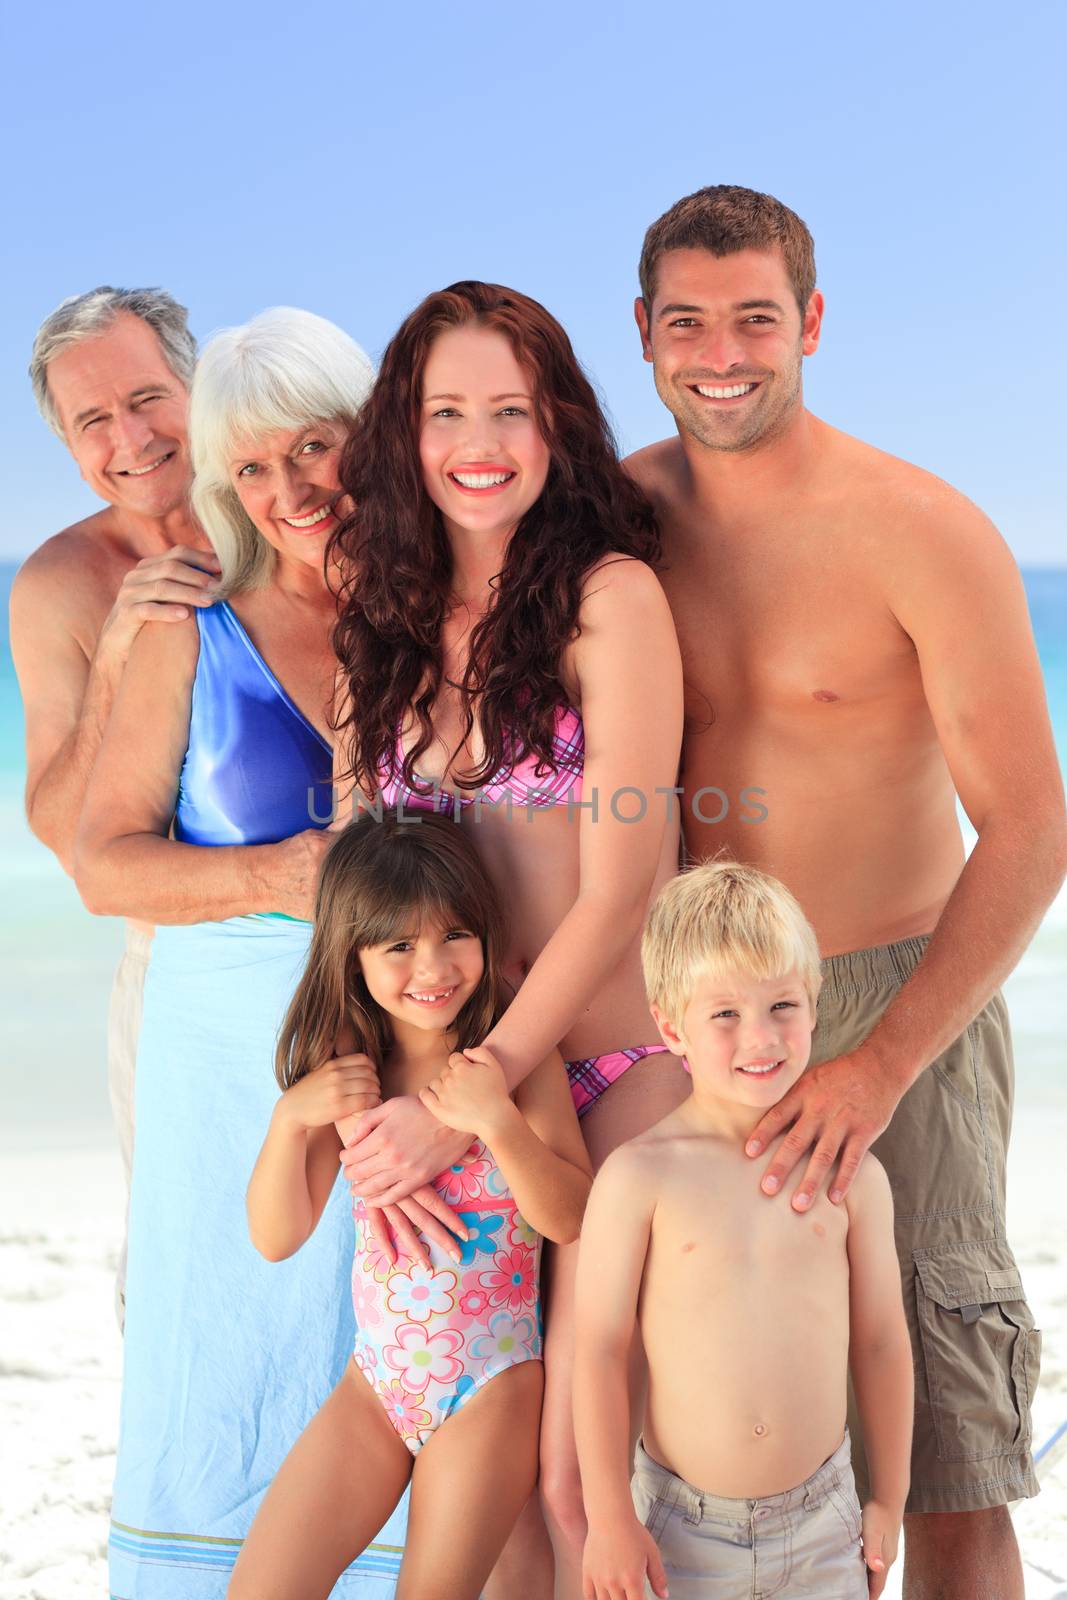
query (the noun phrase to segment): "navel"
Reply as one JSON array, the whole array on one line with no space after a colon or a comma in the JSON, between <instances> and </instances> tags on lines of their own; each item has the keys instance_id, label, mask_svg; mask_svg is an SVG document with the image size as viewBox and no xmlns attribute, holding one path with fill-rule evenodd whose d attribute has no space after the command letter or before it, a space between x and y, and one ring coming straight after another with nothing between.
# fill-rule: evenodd
<instances>
[{"instance_id":1,"label":"navel","mask_svg":"<svg viewBox=\"0 0 1067 1600\"><path fill-rule=\"evenodd\" d=\"M815 701L823 703L830 703L837 702L840 696L833 691L826 689L818 689L812 692L812 697Z\"/></svg>"},{"instance_id":2,"label":"navel","mask_svg":"<svg viewBox=\"0 0 1067 1600\"><path fill-rule=\"evenodd\" d=\"M687 1253L691 1251L695 1248L695 1241L684 1243L682 1249L682 1253Z\"/></svg>"},{"instance_id":3,"label":"navel","mask_svg":"<svg viewBox=\"0 0 1067 1600\"><path fill-rule=\"evenodd\" d=\"M825 1227L817 1222L813 1224L813 1232L819 1237L825 1237Z\"/></svg>"},{"instance_id":4,"label":"navel","mask_svg":"<svg viewBox=\"0 0 1067 1600\"><path fill-rule=\"evenodd\" d=\"M755 1424L753 1431L754 1435L759 1438L765 1437L769 1431L768 1426L760 1422Z\"/></svg>"}]
</instances>

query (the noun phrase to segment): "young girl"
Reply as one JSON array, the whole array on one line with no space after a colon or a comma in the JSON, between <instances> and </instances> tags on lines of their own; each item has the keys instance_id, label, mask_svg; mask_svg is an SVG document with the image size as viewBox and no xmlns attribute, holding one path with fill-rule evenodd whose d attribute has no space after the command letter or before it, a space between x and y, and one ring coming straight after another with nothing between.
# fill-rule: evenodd
<instances>
[{"instance_id":1,"label":"young girl","mask_svg":"<svg viewBox=\"0 0 1067 1600\"><path fill-rule=\"evenodd\" d=\"M290 1452L262 1504L233 1572L232 1600L312 1600L329 1594L336 1579L383 1525L411 1479L408 1537L396 1596L475 1600L536 1480L542 1377L538 1284L541 1235L562 1243L576 1239L591 1179L561 1057L553 1051L509 1099L502 1070L481 1041L508 1000L500 972L503 926L491 882L465 835L445 817L426 816L416 823L366 815L339 835L324 861L308 963L281 1032L276 1069L284 1089L247 1190L251 1238L263 1255L279 1260L299 1249L316 1225L335 1180L339 1155L363 1112L394 1095L415 1095L445 1126L474 1135L466 1153L435 1180L436 1190L463 1220L465 1235L447 1251L431 1242L426 1259L390 1258L373 1239L357 1201L353 1296L358 1332L350 1369ZM308 1317L331 1316L326 1305L308 1308ZM339 1037L347 1053L329 1060Z\"/></svg>"}]
</instances>

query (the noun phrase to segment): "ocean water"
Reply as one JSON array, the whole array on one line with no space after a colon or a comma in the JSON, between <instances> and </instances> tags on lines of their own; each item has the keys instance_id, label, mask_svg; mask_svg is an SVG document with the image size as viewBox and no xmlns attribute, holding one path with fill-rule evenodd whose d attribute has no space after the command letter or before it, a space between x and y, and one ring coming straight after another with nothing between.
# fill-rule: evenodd
<instances>
[{"instance_id":1,"label":"ocean water","mask_svg":"<svg viewBox=\"0 0 1067 1600\"><path fill-rule=\"evenodd\" d=\"M7 602L15 565L0 564L3 619L0 628L0 892L3 896L0 971L6 1001L0 1012L0 1059L4 1064L2 1135L6 1142L38 1143L44 1130L61 1144L95 1142L107 1138L109 1116L105 1086L105 1010L110 979L123 939L118 921L90 917L52 855L31 836L23 816L24 757L22 712L7 639ZM1061 989L1067 966L1067 899L1061 894L1008 986L1018 1061L1018 1104L1020 1115L1067 1111L1067 1076L1063 1072ZM1067 570L1031 569L1024 576L1061 762L1067 752Z\"/></svg>"}]
</instances>

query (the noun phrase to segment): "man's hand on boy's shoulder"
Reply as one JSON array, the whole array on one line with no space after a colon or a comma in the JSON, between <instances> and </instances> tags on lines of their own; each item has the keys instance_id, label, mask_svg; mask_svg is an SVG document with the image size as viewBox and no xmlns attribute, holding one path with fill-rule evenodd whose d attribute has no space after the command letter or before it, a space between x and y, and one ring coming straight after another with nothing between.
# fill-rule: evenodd
<instances>
[{"instance_id":1,"label":"man's hand on boy's shoulder","mask_svg":"<svg viewBox=\"0 0 1067 1600\"><path fill-rule=\"evenodd\" d=\"M628 1519L590 1527L583 1556L583 1600L644 1600L646 1574L654 1594L662 1600L667 1600L668 1591L663 1563L657 1545L648 1531L634 1515Z\"/></svg>"},{"instance_id":2,"label":"man's hand on boy's shoulder","mask_svg":"<svg viewBox=\"0 0 1067 1600\"><path fill-rule=\"evenodd\" d=\"M880 1058L865 1044L848 1053L808 1069L780 1101L765 1113L745 1143L745 1154L752 1158L762 1155L784 1129L789 1129L759 1183L764 1195L778 1195L788 1177L805 1155L809 1156L804 1176L790 1200L795 1211L808 1211L818 1191L828 1183L831 1202L840 1203L847 1194L872 1143L885 1131L908 1084L889 1074Z\"/></svg>"}]
</instances>

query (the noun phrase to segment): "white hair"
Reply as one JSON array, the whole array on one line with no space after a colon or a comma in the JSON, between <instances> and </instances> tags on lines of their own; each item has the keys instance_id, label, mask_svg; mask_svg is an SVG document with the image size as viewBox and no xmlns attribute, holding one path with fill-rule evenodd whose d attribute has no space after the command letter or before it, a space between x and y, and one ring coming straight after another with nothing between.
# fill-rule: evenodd
<instances>
[{"instance_id":1,"label":"white hair","mask_svg":"<svg viewBox=\"0 0 1067 1600\"><path fill-rule=\"evenodd\" d=\"M104 333L122 312L144 320L156 332L168 367L187 389L191 384L196 360L196 342L187 325L187 310L165 291L157 288L118 289L105 285L64 300L41 324L34 341L29 371L37 406L43 418L63 442L68 440L48 385L46 368L55 356L72 345Z\"/></svg>"},{"instance_id":2,"label":"white hair","mask_svg":"<svg viewBox=\"0 0 1067 1600\"><path fill-rule=\"evenodd\" d=\"M193 469L192 506L220 560L222 594L259 586L269 580L274 564L274 549L257 531L238 498L228 466L235 441L262 437L278 431L302 429L312 422L339 421L351 425L374 383L374 367L363 349L335 324L304 310L280 307L264 311L245 325L220 331L206 344L191 389L189 432Z\"/></svg>"}]
</instances>

